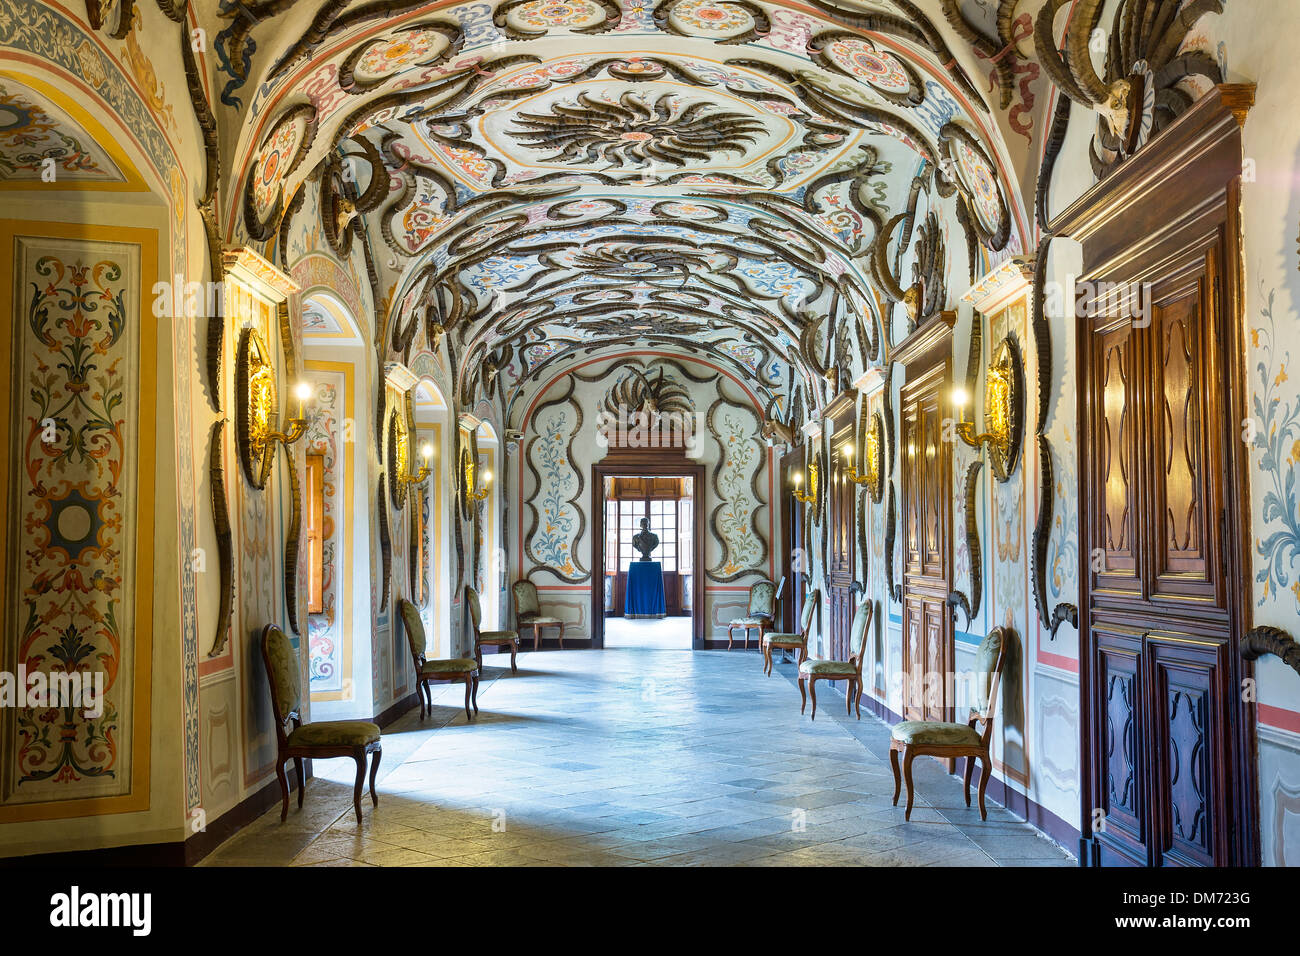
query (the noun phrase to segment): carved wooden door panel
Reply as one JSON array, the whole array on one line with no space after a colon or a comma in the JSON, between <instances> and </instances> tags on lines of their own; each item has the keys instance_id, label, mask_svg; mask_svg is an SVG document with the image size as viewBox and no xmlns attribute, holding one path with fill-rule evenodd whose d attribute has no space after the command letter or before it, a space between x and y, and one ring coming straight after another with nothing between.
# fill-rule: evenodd
<instances>
[{"instance_id":1,"label":"carved wooden door panel","mask_svg":"<svg viewBox=\"0 0 1300 956\"><path fill-rule=\"evenodd\" d=\"M1232 602L1226 579L1224 480L1229 468L1224 446L1233 430L1219 384L1225 359L1218 347L1220 239L1166 263L1142 293L1150 308L1081 320L1081 539L1084 586L1081 654L1090 662L1082 678L1086 708L1085 767L1090 767L1088 805L1102 820L1091 819L1094 863L1146 865L1226 865L1231 861L1228 780L1233 768L1229 713L1233 678L1228 659L1234 632Z\"/></svg>"},{"instance_id":2,"label":"carved wooden door panel","mask_svg":"<svg viewBox=\"0 0 1300 956\"><path fill-rule=\"evenodd\" d=\"M849 631L854 610L855 569L854 534L854 485L844 477L849 461L843 450L852 436L852 427L839 428L832 442L832 468L828 489L829 549L827 573L827 599L829 644L828 651L830 657L839 660L848 660Z\"/></svg>"},{"instance_id":3,"label":"carved wooden door panel","mask_svg":"<svg viewBox=\"0 0 1300 956\"><path fill-rule=\"evenodd\" d=\"M953 711L948 691L954 651L951 617L946 604L951 575L950 565L952 476L951 445L943 440L949 385L946 361L914 376L912 368L902 393L901 427L904 530L903 554L904 636L908 644L904 657L905 718L912 719L951 720Z\"/></svg>"}]
</instances>

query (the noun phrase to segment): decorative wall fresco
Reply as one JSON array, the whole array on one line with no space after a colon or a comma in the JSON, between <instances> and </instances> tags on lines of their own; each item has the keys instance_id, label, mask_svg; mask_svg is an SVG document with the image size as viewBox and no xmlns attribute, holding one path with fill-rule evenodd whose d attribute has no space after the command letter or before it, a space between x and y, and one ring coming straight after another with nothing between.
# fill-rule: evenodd
<instances>
[{"instance_id":1,"label":"decorative wall fresco","mask_svg":"<svg viewBox=\"0 0 1300 956\"><path fill-rule=\"evenodd\" d=\"M1 800L5 806L131 794L135 761L149 762L136 731L149 712L152 454L152 347L141 338L141 247L126 243L9 236L14 249L16 368L18 408L11 409L10 447L6 450L8 539L24 545L7 555L6 630L18 639L5 649L4 671L40 673L50 689L76 674L78 683L102 681L102 707L83 699L43 707L5 706Z\"/></svg>"},{"instance_id":2,"label":"decorative wall fresco","mask_svg":"<svg viewBox=\"0 0 1300 956\"><path fill-rule=\"evenodd\" d=\"M51 181L108 183L124 181L124 176L113 161L85 130L64 112L33 91L11 79L0 76L0 182L26 181L31 182Z\"/></svg>"},{"instance_id":3,"label":"decorative wall fresco","mask_svg":"<svg viewBox=\"0 0 1300 956\"><path fill-rule=\"evenodd\" d=\"M308 614L308 674L312 693L342 690L345 667L343 628L348 625L342 619L339 571L342 567L345 502L342 496L343 434L342 396L345 385L343 373L312 370L310 374L315 386L312 408L313 414L303 442L307 454L323 456L323 516L322 611Z\"/></svg>"},{"instance_id":4,"label":"decorative wall fresco","mask_svg":"<svg viewBox=\"0 0 1300 956\"><path fill-rule=\"evenodd\" d=\"M1251 399L1253 419L1248 423L1248 436L1253 436L1252 446L1258 451L1260 519L1262 523L1254 546L1259 560L1255 578L1260 586L1255 603L1260 607L1287 592L1296 610L1300 613L1300 579L1292 580L1295 566L1300 557L1300 504L1296 484L1300 455L1300 402L1281 388L1289 379L1290 352L1283 347L1289 339L1284 328L1280 334L1275 312L1276 290L1261 291L1259 321L1250 328L1250 340L1255 353Z\"/></svg>"},{"instance_id":5,"label":"decorative wall fresco","mask_svg":"<svg viewBox=\"0 0 1300 956\"><path fill-rule=\"evenodd\" d=\"M719 560L708 568L709 579L721 582L734 581L761 568L768 559L767 543L763 535L761 521L766 504L758 484L763 474L763 447L757 439L761 420L752 407L726 397L725 392L709 407L706 424L718 448L718 460L710 475L717 504L709 511L709 527L721 551Z\"/></svg>"}]
</instances>

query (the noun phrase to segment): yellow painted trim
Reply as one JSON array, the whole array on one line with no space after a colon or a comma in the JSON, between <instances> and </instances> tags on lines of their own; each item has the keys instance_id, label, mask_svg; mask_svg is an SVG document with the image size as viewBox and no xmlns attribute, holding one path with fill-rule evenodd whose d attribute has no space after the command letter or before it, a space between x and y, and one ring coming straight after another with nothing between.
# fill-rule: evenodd
<instances>
[{"instance_id":1,"label":"yellow painted trim","mask_svg":"<svg viewBox=\"0 0 1300 956\"><path fill-rule=\"evenodd\" d=\"M0 181L0 190L51 191L84 191L146 193L152 192L136 167L123 150L116 136L110 133L91 113L61 90L30 74L8 70L0 72L0 78L8 78L45 96L81 126L93 142L111 158L124 178L122 182L103 182L85 181L45 183L39 180Z\"/></svg>"},{"instance_id":2,"label":"yellow painted trim","mask_svg":"<svg viewBox=\"0 0 1300 956\"><path fill-rule=\"evenodd\" d=\"M343 686L342 690L310 692L310 700L322 702L352 700L355 695L353 691L353 655L352 638L353 588L343 586L343 582L352 580L355 511L353 490L356 469L355 462L355 363L333 361L304 360L304 370L325 371L341 373L344 378L344 410L345 418L342 431L346 435L346 420L354 421L354 439L352 443L342 441L341 456L343 460L344 482L340 522L344 535L343 567L336 569L336 581L342 592L343 606L339 619L342 630L343 652ZM310 656L310 637L308 652Z\"/></svg>"},{"instance_id":3,"label":"yellow painted trim","mask_svg":"<svg viewBox=\"0 0 1300 956\"><path fill-rule=\"evenodd\" d=\"M151 795L151 724L152 704L154 495L156 463L157 325L150 307L153 286L159 277L158 230L115 226L0 219L0 249L7 251L10 268L0 271L0 303L7 310L13 300L13 249L16 235L138 244L140 248L139 359L140 376L139 387L135 564L135 640L130 793L123 795L0 807L0 823L58 819L149 810ZM0 397L0 450L9 448L12 391L6 389ZM13 330L18 315L9 324L0 324L0 358L7 373L12 374ZM8 468L0 468L0 502L8 502ZM0 547L0 581L7 580L4 549Z\"/></svg>"}]
</instances>

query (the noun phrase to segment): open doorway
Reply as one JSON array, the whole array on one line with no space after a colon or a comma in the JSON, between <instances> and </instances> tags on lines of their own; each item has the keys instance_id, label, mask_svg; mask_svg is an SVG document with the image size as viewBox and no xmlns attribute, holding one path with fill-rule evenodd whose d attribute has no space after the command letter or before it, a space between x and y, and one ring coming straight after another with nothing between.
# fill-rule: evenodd
<instances>
[{"instance_id":1,"label":"open doorway","mask_svg":"<svg viewBox=\"0 0 1300 956\"><path fill-rule=\"evenodd\" d=\"M593 486L597 575L593 578L593 647L638 647L686 649L703 646L702 528L699 492L703 485L703 466L683 463L674 467L666 462L654 467L627 465L594 465Z\"/></svg>"},{"instance_id":2,"label":"open doorway","mask_svg":"<svg viewBox=\"0 0 1300 956\"><path fill-rule=\"evenodd\" d=\"M605 546L604 551L605 645L686 648L691 647L692 577L694 482L690 476L606 476L605 481Z\"/></svg>"}]
</instances>

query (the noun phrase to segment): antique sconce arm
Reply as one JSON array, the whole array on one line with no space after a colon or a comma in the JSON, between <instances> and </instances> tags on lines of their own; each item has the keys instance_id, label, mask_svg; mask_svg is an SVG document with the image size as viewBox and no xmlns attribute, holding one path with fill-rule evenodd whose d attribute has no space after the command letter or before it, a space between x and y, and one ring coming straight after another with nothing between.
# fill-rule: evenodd
<instances>
[{"instance_id":1,"label":"antique sconce arm","mask_svg":"<svg viewBox=\"0 0 1300 956\"><path fill-rule=\"evenodd\" d=\"M426 442L421 446L420 453L424 461L416 474L399 476L399 481L403 487L419 485L425 482L431 474L430 462L433 452L432 445Z\"/></svg>"},{"instance_id":2,"label":"antique sconce arm","mask_svg":"<svg viewBox=\"0 0 1300 956\"><path fill-rule=\"evenodd\" d=\"M485 470L483 474L483 486L477 490L471 490L467 492L467 496L470 500L479 501L486 499L490 489L489 487L492 480L492 472Z\"/></svg>"},{"instance_id":3,"label":"antique sconce arm","mask_svg":"<svg viewBox=\"0 0 1300 956\"><path fill-rule=\"evenodd\" d=\"M801 489L803 478L802 472L796 472L792 477L794 487L792 489L792 496L798 501L805 504L810 504L816 501L816 497L815 493L810 494L804 493Z\"/></svg>"}]
</instances>

